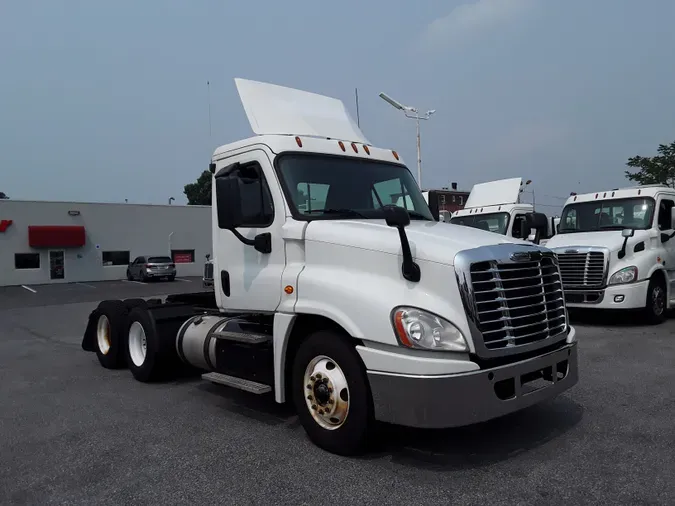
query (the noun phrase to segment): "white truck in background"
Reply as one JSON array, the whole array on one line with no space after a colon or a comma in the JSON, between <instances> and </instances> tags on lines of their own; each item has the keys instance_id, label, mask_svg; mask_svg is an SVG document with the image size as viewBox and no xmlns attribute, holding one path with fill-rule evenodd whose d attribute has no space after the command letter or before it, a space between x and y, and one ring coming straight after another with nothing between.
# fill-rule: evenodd
<instances>
[{"instance_id":1,"label":"white truck in background","mask_svg":"<svg viewBox=\"0 0 675 506\"><path fill-rule=\"evenodd\" d=\"M557 260L551 251L483 231L440 224L425 201L413 177L396 151L371 146L339 100L298 90L236 78L236 86L255 136L217 148L208 167L213 174L213 291L170 295L164 300L105 300L91 313L81 346L107 368L128 367L136 380L146 382L173 377L182 366L202 372L202 379L257 394L270 393L277 403L292 402L311 441L328 451L348 455L364 450L377 420L414 427L439 428L472 424L510 413L561 394L578 382L576 331L568 322ZM411 199L409 209L391 204L398 192Z\"/></svg>"},{"instance_id":2,"label":"white truck in background","mask_svg":"<svg viewBox=\"0 0 675 506\"><path fill-rule=\"evenodd\" d=\"M426 191L422 191L422 195L430 210L434 216L438 218L437 221L444 222L450 222L451 212L444 210L439 210L439 202L437 190L428 190ZM396 205L408 209L414 209L414 205L409 195L405 197L399 196L396 200Z\"/></svg>"},{"instance_id":3,"label":"white truck in background","mask_svg":"<svg viewBox=\"0 0 675 506\"><path fill-rule=\"evenodd\" d=\"M664 185L647 185L569 196L561 214L559 231L547 244L558 256L568 307L626 310L640 308L649 322L660 323L666 319L666 310L675 307L675 189Z\"/></svg>"},{"instance_id":4,"label":"white truck in background","mask_svg":"<svg viewBox=\"0 0 675 506\"><path fill-rule=\"evenodd\" d=\"M509 178L474 185L463 209L454 212L449 223L477 228L517 239L528 240L543 245L555 232L555 223L553 219L549 220L543 213L536 213L532 205L519 202L522 188L522 178ZM528 224L533 220L540 224L538 235Z\"/></svg>"}]
</instances>

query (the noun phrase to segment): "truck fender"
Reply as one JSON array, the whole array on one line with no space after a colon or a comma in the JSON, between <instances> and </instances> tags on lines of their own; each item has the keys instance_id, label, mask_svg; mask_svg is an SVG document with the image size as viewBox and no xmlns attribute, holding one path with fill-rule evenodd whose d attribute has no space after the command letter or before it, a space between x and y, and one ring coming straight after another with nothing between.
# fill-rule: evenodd
<instances>
[{"instance_id":1,"label":"truck fender","mask_svg":"<svg viewBox=\"0 0 675 506\"><path fill-rule=\"evenodd\" d=\"M95 353L96 349L94 344L95 340L96 326L101 313L97 307L90 313L81 344L82 350Z\"/></svg>"},{"instance_id":2,"label":"truck fender","mask_svg":"<svg viewBox=\"0 0 675 506\"><path fill-rule=\"evenodd\" d=\"M658 263L651 267L646 278L648 280L652 279L655 275L663 277L666 287L666 295L668 299L670 296L669 289L668 276L666 270L662 264Z\"/></svg>"},{"instance_id":3,"label":"truck fender","mask_svg":"<svg viewBox=\"0 0 675 506\"><path fill-rule=\"evenodd\" d=\"M297 317L296 315L287 313L276 313L273 322L273 356L274 378L274 388L275 402L280 403L285 402L286 372L285 364L288 344L294 323Z\"/></svg>"}]
</instances>

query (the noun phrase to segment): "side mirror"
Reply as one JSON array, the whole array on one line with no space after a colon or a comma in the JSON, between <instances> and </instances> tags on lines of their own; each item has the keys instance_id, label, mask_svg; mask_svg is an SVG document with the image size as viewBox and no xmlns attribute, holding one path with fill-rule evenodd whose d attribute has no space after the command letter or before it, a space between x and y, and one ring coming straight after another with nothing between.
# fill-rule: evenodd
<instances>
[{"instance_id":1,"label":"side mirror","mask_svg":"<svg viewBox=\"0 0 675 506\"><path fill-rule=\"evenodd\" d=\"M627 238L632 237L634 234L634 229L629 228L626 228L622 229L622 237Z\"/></svg>"},{"instance_id":2,"label":"side mirror","mask_svg":"<svg viewBox=\"0 0 675 506\"><path fill-rule=\"evenodd\" d=\"M207 262L208 262L210 258L210 254L206 254L205 257Z\"/></svg>"},{"instance_id":3,"label":"side mirror","mask_svg":"<svg viewBox=\"0 0 675 506\"><path fill-rule=\"evenodd\" d=\"M535 244L539 244L540 240L542 234L546 233L548 229L548 220L545 214L536 212L532 212L525 215L525 224L528 229L535 229L535 235L533 241Z\"/></svg>"},{"instance_id":4,"label":"side mirror","mask_svg":"<svg viewBox=\"0 0 675 506\"><path fill-rule=\"evenodd\" d=\"M546 215L542 213L535 212L531 212L526 214L525 222L528 228L537 230L538 231L546 231L548 228L548 221Z\"/></svg>"},{"instance_id":5,"label":"side mirror","mask_svg":"<svg viewBox=\"0 0 675 506\"><path fill-rule=\"evenodd\" d=\"M383 207L384 214L387 226L393 227L400 228L408 226L410 223L410 218L407 210L401 207L392 205L388 205Z\"/></svg>"},{"instance_id":6,"label":"side mirror","mask_svg":"<svg viewBox=\"0 0 675 506\"><path fill-rule=\"evenodd\" d=\"M216 177L215 182L217 213L218 225L220 229L232 230L241 225L242 221L241 208L241 197L238 179L231 177Z\"/></svg>"}]
</instances>

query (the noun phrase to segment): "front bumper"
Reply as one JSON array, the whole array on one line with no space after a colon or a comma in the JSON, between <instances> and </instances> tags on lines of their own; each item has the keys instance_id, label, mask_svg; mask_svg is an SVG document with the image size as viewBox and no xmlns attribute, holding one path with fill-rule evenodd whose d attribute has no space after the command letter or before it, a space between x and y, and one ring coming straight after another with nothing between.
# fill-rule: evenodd
<instances>
[{"instance_id":1,"label":"front bumper","mask_svg":"<svg viewBox=\"0 0 675 506\"><path fill-rule=\"evenodd\" d=\"M146 277L150 278L157 277L155 278L163 277L167 277L176 276L176 270L174 269L168 269L164 270L158 270L146 271Z\"/></svg>"},{"instance_id":2,"label":"front bumper","mask_svg":"<svg viewBox=\"0 0 675 506\"><path fill-rule=\"evenodd\" d=\"M610 285L602 290L590 291L572 290L574 289L565 290L566 307L571 308L619 309L635 309L644 308L646 304L647 292L649 280L644 280L633 283L618 285ZM592 298L589 294L593 294Z\"/></svg>"},{"instance_id":3,"label":"front bumper","mask_svg":"<svg viewBox=\"0 0 675 506\"><path fill-rule=\"evenodd\" d=\"M438 376L404 375L367 371L373 397L376 420L407 426L423 428L448 428L478 423L514 412L556 396L578 382L577 343L573 342L557 350L541 356L503 366L468 373ZM539 388L535 389L535 379Z\"/></svg>"}]
</instances>

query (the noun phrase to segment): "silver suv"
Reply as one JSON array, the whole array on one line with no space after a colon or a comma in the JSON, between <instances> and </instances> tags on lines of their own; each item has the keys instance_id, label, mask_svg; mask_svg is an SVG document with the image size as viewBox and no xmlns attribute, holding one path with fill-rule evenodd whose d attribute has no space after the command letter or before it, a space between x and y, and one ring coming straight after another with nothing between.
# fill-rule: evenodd
<instances>
[{"instance_id":1,"label":"silver suv","mask_svg":"<svg viewBox=\"0 0 675 506\"><path fill-rule=\"evenodd\" d=\"M146 281L151 279L164 278L174 282L176 275L176 268L175 264L169 256L139 256L128 266L126 276L129 281L139 280L140 281Z\"/></svg>"}]
</instances>

